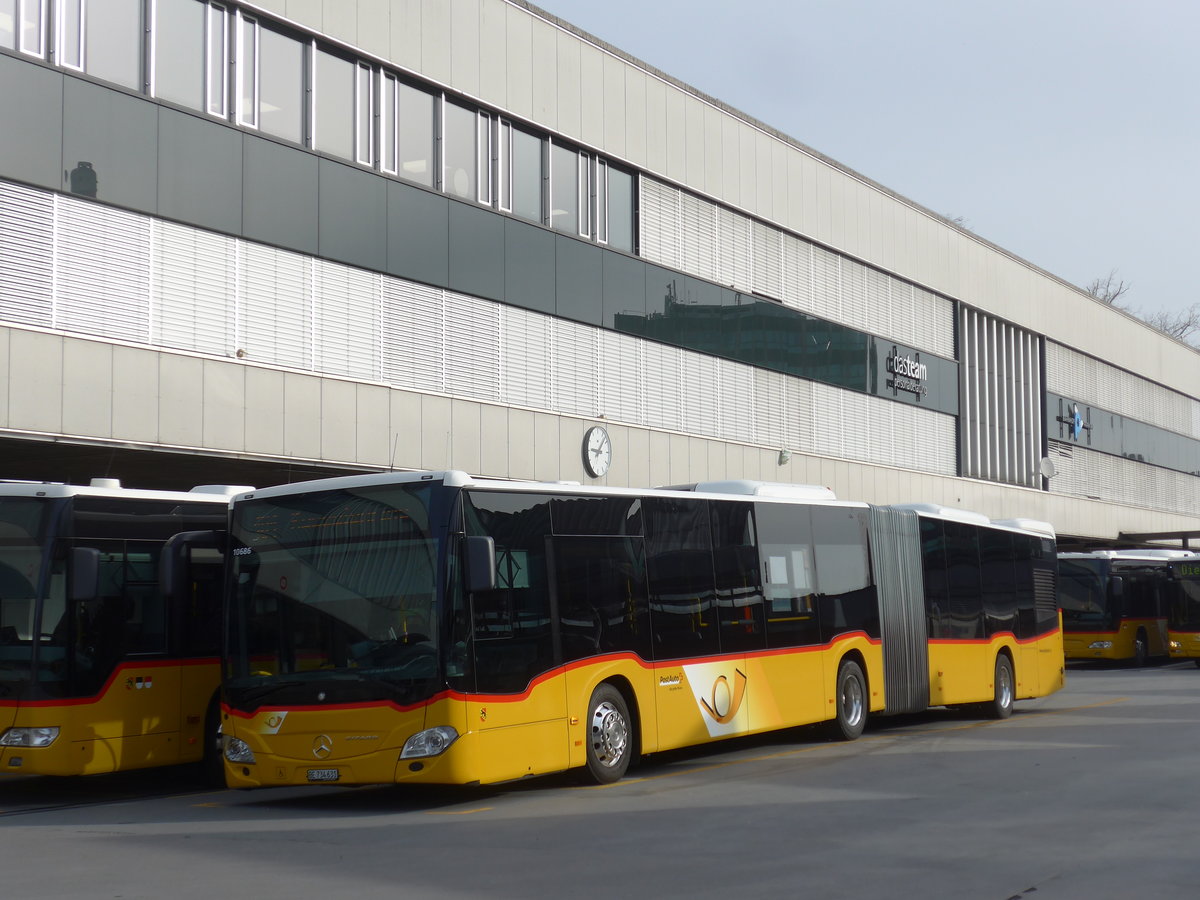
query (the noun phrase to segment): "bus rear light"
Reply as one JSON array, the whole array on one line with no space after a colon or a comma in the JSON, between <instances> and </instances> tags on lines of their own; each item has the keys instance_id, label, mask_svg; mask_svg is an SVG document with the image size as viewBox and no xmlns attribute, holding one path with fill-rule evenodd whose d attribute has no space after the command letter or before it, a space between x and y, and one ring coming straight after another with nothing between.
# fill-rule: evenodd
<instances>
[{"instance_id":1,"label":"bus rear light","mask_svg":"<svg viewBox=\"0 0 1200 900\"><path fill-rule=\"evenodd\" d=\"M16 727L8 729L0 738L0 746L37 748L50 746L57 738L60 730L58 726L51 727Z\"/></svg>"},{"instance_id":2,"label":"bus rear light","mask_svg":"<svg viewBox=\"0 0 1200 900\"><path fill-rule=\"evenodd\" d=\"M243 741L237 738L226 736L224 739L224 754L227 760L234 763L248 764L252 764L256 762L255 757L250 747Z\"/></svg>"},{"instance_id":3,"label":"bus rear light","mask_svg":"<svg viewBox=\"0 0 1200 900\"><path fill-rule=\"evenodd\" d=\"M444 752L459 736L457 731L451 726L437 726L417 733L407 740L399 759L406 759L437 756Z\"/></svg>"},{"instance_id":4,"label":"bus rear light","mask_svg":"<svg viewBox=\"0 0 1200 900\"><path fill-rule=\"evenodd\" d=\"M1112 641L1095 641L1089 644L1089 649L1106 650L1112 648Z\"/></svg>"}]
</instances>

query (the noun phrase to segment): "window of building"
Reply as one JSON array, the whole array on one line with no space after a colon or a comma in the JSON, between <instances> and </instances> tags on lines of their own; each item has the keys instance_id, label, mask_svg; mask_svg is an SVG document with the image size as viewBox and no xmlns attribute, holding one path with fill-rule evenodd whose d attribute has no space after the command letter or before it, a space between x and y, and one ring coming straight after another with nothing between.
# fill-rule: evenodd
<instances>
[{"instance_id":1,"label":"window of building","mask_svg":"<svg viewBox=\"0 0 1200 900\"><path fill-rule=\"evenodd\" d=\"M355 100L356 119L355 136L355 160L363 165L373 165L373 111L374 101L372 72L371 67L360 62L356 67Z\"/></svg>"},{"instance_id":2,"label":"window of building","mask_svg":"<svg viewBox=\"0 0 1200 900\"><path fill-rule=\"evenodd\" d=\"M476 166L479 189L477 198L480 203L492 204L494 195L493 190L494 154L494 137L491 114L481 111L477 113L476 148Z\"/></svg>"},{"instance_id":3,"label":"window of building","mask_svg":"<svg viewBox=\"0 0 1200 900\"><path fill-rule=\"evenodd\" d=\"M58 8L58 62L63 66L85 72L97 78L135 90L141 87L142 40L143 36L142 7L140 0L60 0Z\"/></svg>"},{"instance_id":4,"label":"window of building","mask_svg":"<svg viewBox=\"0 0 1200 900\"><path fill-rule=\"evenodd\" d=\"M443 166L441 188L450 195L473 201L478 198L478 169L476 157L478 140L478 131L477 117L474 111L446 101L443 105L442 150Z\"/></svg>"},{"instance_id":5,"label":"window of building","mask_svg":"<svg viewBox=\"0 0 1200 900\"><path fill-rule=\"evenodd\" d=\"M318 49L315 54L313 82L313 143L314 149L347 159L355 159L356 124L355 117L356 66L351 61Z\"/></svg>"},{"instance_id":6,"label":"window of building","mask_svg":"<svg viewBox=\"0 0 1200 900\"><path fill-rule=\"evenodd\" d=\"M508 197L502 197L502 208L522 218L539 223L544 223L543 187L544 183L544 150L545 142L542 138L513 127L506 123L502 134L508 137L502 140L502 145L508 152L501 155L501 183L508 186Z\"/></svg>"},{"instance_id":7,"label":"window of building","mask_svg":"<svg viewBox=\"0 0 1200 900\"><path fill-rule=\"evenodd\" d=\"M606 232L604 238L610 247L632 253L634 249L634 181L632 173L608 165L606 169L607 181L605 217Z\"/></svg>"},{"instance_id":8,"label":"window of building","mask_svg":"<svg viewBox=\"0 0 1200 900\"><path fill-rule=\"evenodd\" d=\"M46 7L48 0L0 0L0 47L12 50L17 50L41 58L45 57Z\"/></svg>"},{"instance_id":9,"label":"window of building","mask_svg":"<svg viewBox=\"0 0 1200 900\"><path fill-rule=\"evenodd\" d=\"M229 45L228 12L224 7L211 3L207 8L206 25L207 73L206 79L207 111L213 115L223 117L228 116L228 81Z\"/></svg>"},{"instance_id":10,"label":"window of building","mask_svg":"<svg viewBox=\"0 0 1200 900\"><path fill-rule=\"evenodd\" d=\"M557 144L551 145L550 187L550 226L556 230L572 234L580 234L580 198L580 154L573 149Z\"/></svg>"},{"instance_id":11,"label":"window of building","mask_svg":"<svg viewBox=\"0 0 1200 900\"><path fill-rule=\"evenodd\" d=\"M196 0L156 0L154 11L153 74L152 90L154 96L194 109L205 109L205 70L207 61L205 24L207 19L205 4Z\"/></svg>"},{"instance_id":12,"label":"window of building","mask_svg":"<svg viewBox=\"0 0 1200 900\"><path fill-rule=\"evenodd\" d=\"M435 97L431 94L408 85L389 73L383 73L381 79L380 125L381 137L381 167L383 171L429 187L434 187L434 149Z\"/></svg>"},{"instance_id":13,"label":"window of building","mask_svg":"<svg viewBox=\"0 0 1200 900\"><path fill-rule=\"evenodd\" d=\"M259 24L256 20L242 16L239 31L239 123L297 143L303 143L304 102L304 48L300 42Z\"/></svg>"}]
</instances>

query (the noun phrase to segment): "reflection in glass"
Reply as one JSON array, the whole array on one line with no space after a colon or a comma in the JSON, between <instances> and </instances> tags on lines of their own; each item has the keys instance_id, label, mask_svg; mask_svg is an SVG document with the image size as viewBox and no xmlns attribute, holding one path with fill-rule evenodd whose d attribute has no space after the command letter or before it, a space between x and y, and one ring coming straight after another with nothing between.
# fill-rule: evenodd
<instances>
[{"instance_id":1,"label":"reflection in glass","mask_svg":"<svg viewBox=\"0 0 1200 900\"><path fill-rule=\"evenodd\" d=\"M207 62L208 66L207 83L208 98L207 105L209 113L223 117L227 114L227 77L228 45L227 12L221 7L212 4L207 11Z\"/></svg>"},{"instance_id":2,"label":"reflection in glass","mask_svg":"<svg viewBox=\"0 0 1200 900\"><path fill-rule=\"evenodd\" d=\"M16 8L19 0L0 0L0 47L7 49L16 49Z\"/></svg>"},{"instance_id":3,"label":"reflection in glass","mask_svg":"<svg viewBox=\"0 0 1200 900\"><path fill-rule=\"evenodd\" d=\"M398 166L396 175L429 187L434 187L434 96L392 79L395 92L395 114L390 128L385 128L385 132L395 141Z\"/></svg>"},{"instance_id":4,"label":"reflection in glass","mask_svg":"<svg viewBox=\"0 0 1200 900\"><path fill-rule=\"evenodd\" d=\"M205 52L205 6L197 0L158 0L156 8L154 50L154 92L157 97L195 109L203 109Z\"/></svg>"},{"instance_id":5,"label":"reflection in glass","mask_svg":"<svg viewBox=\"0 0 1200 900\"><path fill-rule=\"evenodd\" d=\"M356 141L356 161L367 166L372 163L372 102L373 98L372 83L372 73L369 66L358 64L356 68L356 123L355 127Z\"/></svg>"},{"instance_id":6,"label":"reflection in glass","mask_svg":"<svg viewBox=\"0 0 1200 900\"><path fill-rule=\"evenodd\" d=\"M256 21L242 17L238 43L238 85L239 105L238 120L242 124L254 127L258 125L258 26Z\"/></svg>"},{"instance_id":7,"label":"reflection in glass","mask_svg":"<svg viewBox=\"0 0 1200 900\"><path fill-rule=\"evenodd\" d=\"M473 111L447 102L444 107L443 144L444 167L442 181L442 187L445 192L464 199L475 200L477 196L476 173L476 115Z\"/></svg>"},{"instance_id":8,"label":"reflection in glass","mask_svg":"<svg viewBox=\"0 0 1200 900\"><path fill-rule=\"evenodd\" d=\"M314 78L315 103L314 134L314 149L348 159L353 158L353 145L355 132L354 113L355 66L349 61L322 51L317 51Z\"/></svg>"},{"instance_id":9,"label":"reflection in glass","mask_svg":"<svg viewBox=\"0 0 1200 900\"><path fill-rule=\"evenodd\" d=\"M610 247L632 253L634 248L633 243L634 226L633 185L633 178L631 174L610 166L607 175L607 240Z\"/></svg>"}]
</instances>

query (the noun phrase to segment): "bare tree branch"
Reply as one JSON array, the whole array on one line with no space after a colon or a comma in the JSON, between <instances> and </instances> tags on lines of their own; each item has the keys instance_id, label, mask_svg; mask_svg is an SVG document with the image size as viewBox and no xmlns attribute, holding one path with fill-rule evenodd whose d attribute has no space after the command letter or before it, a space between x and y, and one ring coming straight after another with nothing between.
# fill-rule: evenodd
<instances>
[{"instance_id":1,"label":"bare tree branch","mask_svg":"<svg viewBox=\"0 0 1200 900\"><path fill-rule=\"evenodd\" d=\"M1135 312L1136 315L1152 327L1170 336L1200 348L1200 302L1184 309L1175 312L1163 310L1152 313Z\"/></svg>"},{"instance_id":2,"label":"bare tree branch","mask_svg":"<svg viewBox=\"0 0 1200 900\"><path fill-rule=\"evenodd\" d=\"M1119 279L1117 270L1112 268L1105 278L1097 278L1090 282L1085 289L1087 293L1102 302L1122 308L1126 308L1124 304L1116 302L1131 289L1132 285L1127 283L1123 279Z\"/></svg>"}]
</instances>

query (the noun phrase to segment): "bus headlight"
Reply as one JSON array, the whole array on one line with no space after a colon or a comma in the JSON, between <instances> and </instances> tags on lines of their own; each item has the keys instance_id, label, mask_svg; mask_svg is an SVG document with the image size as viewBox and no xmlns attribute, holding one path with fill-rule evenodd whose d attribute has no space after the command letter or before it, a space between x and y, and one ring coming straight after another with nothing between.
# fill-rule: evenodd
<instances>
[{"instance_id":1,"label":"bus headlight","mask_svg":"<svg viewBox=\"0 0 1200 900\"><path fill-rule=\"evenodd\" d=\"M226 736L224 739L224 754L227 760L234 763L247 764L252 764L256 762L255 757L250 747L243 741L237 738Z\"/></svg>"},{"instance_id":2,"label":"bus headlight","mask_svg":"<svg viewBox=\"0 0 1200 900\"><path fill-rule=\"evenodd\" d=\"M1169 642L1169 650L1172 652L1178 652L1182 650L1182 642L1174 640Z\"/></svg>"},{"instance_id":3,"label":"bus headlight","mask_svg":"<svg viewBox=\"0 0 1200 900\"><path fill-rule=\"evenodd\" d=\"M400 756L401 759L437 756L444 752L459 736L457 731L451 726L437 726L417 733L407 740Z\"/></svg>"},{"instance_id":4,"label":"bus headlight","mask_svg":"<svg viewBox=\"0 0 1200 900\"><path fill-rule=\"evenodd\" d=\"M52 727L16 727L8 729L0 738L0 746L17 747L48 747L58 738L60 727Z\"/></svg>"},{"instance_id":5,"label":"bus headlight","mask_svg":"<svg viewBox=\"0 0 1200 900\"><path fill-rule=\"evenodd\" d=\"M1089 649L1097 649L1102 650L1111 649L1112 645L1112 641L1096 641L1089 644Z\"/></svg>"}]
</instances>

